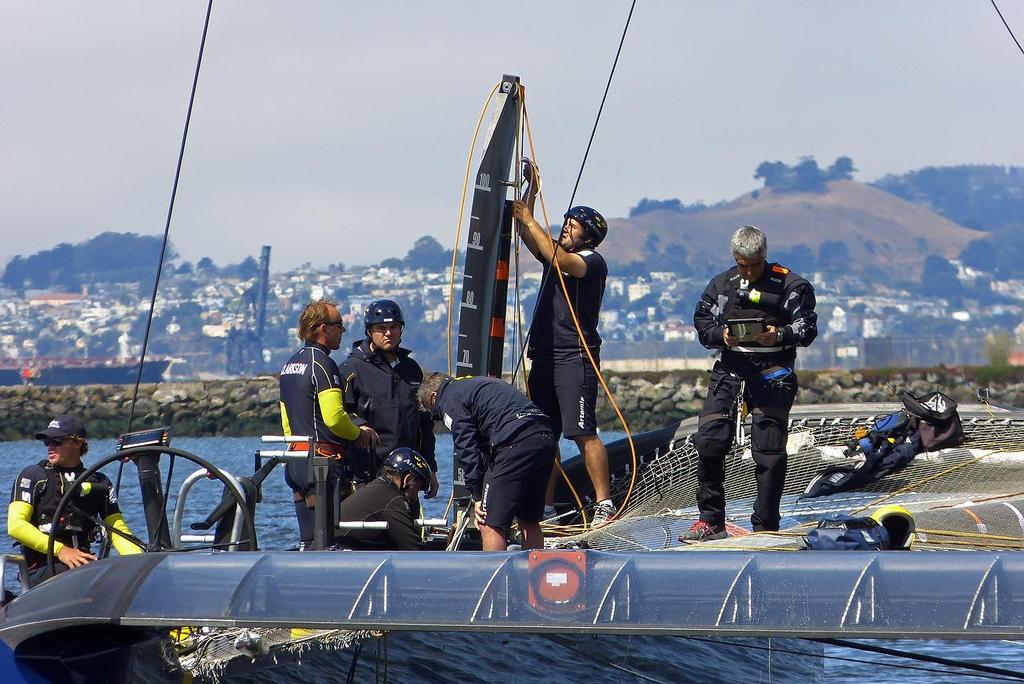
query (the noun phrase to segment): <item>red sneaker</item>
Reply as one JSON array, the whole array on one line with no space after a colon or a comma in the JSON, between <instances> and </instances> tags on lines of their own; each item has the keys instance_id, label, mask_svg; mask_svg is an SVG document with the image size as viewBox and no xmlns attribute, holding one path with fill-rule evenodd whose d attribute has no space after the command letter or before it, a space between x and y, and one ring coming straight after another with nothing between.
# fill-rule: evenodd
<instances>
[{"instance_id":1,"label":"red sneaker","mask_svg":"<svg viewBox=\"0 0 1024 684\"><path fill-rule=\"evenodd\" d=\"M708 523L702 520L698 520L689 530L678 536L678 541L689 544L722 539L728 537L728 533L724 527L714 527Z\"/></svg>"}]
</instances>

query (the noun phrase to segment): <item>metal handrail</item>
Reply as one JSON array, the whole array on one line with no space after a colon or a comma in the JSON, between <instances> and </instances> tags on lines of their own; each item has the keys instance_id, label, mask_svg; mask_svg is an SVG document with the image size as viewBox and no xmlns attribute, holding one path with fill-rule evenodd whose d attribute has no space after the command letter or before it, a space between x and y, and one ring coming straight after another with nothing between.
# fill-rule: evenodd
<instances>
[{"instance_id":1,"label":"metal handrail","mask_svg":"<svg viewBox=\"0 0 1024 684\"><path fill-rule=\"evenodd\" d=\"M180 487L173 515L171 533L171 539L172 547L178 549L182 548L183 543L212 543L215 535L182 535L182 528L186 498L192 487L200 480L209 477L209 471L204 468L200 468L188 476ZM230 538L230 548L240 542L242 533L243 513L241 505L236 505L236 511ZM222 470L222 472L238 492L243 492L240 482L232 473Z\"/></svg>"},{"instance_id":2,"label":"metal handrail","mask_svg":"<svg viewBox=\"0 0 1024 684\"><path fill-rule=\"evenodd\" d=\"M29 576L27 563L23 555L19 554L3 554L0 558L0 607L6 605L7 601L5 600L6 594L5 590L7 577L7 571L8 565L14 565L18 571L21 588L21 594L29 590Z\"/></svg>"}]
</instances>

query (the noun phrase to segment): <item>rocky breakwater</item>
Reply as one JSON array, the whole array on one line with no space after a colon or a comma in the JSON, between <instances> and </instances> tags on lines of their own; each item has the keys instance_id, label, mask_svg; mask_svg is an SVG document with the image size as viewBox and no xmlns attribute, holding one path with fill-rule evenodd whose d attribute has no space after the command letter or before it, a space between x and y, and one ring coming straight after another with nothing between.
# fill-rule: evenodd
<instances>
[{"instance_id":1,"label":"rocky breakwater","mask_svg":"<svg viewBox=\"0 0 1024 684\"><path fill-rule=\"evenodd\" d=\"M176 436L211 436L275 434L280 432L277 378L269 377L242 380L208 381L141 386L133 426L138 429L171 425ZM963 403L976 401L976 386L989 386L994 402L1024 407L1024 369L992 374L985 369L941 370L882 369L852 372L830 371L800 371L798 403L895 402L900 391L905 390L920 395L938 388ZM28 439L58 413L75 413L83 417L93 437L111 437L125 430L131 405L132 386L33 387L0 387L0 438L5 440ZM699 413L708 387L707 371L688 370L663 373L640 373L606 374L606 379L618 405L633 431L652 429ZM602 391L598 404L598 418L603 430L622 430L621 425Z\"/></svg>"},{"instance_id":2,"label":"rocky breakwater","mask_svg":"<svg viewBox=\"0 0 1024 684\"><path fill-rule=\"evenodd\" d=\"M132 429L142 429L170 425L174 436L190 436L280 434L278 379L269 377L243 380L213 381L141 385ZM63 413L77 414L85 420L90 436L97 438L112 437L126 430L131 406L133 386L90 386L46 387L24 386L0 388L0 437L4 440L29 439L55 415Z\"/></svg>"},{"instance_id":3,"label":"rocky breakwater","mask_svg":"<svg viewBox=\"0 0 1024 684\"><path fill-rule=\"evenodd\" d=\"M941 369L873 369L861 371L799 371L800 388L796 403L810 404L873 402L897 402L899 393L906 390L918 396L936 390L944 392L959 402L968 403L976 402L976 388L983 385L990 388L992 401L1013 406L1024 406L1024 377L1014 370L999 374L985 373L986 369L967 369L966 376L962 371ZM618 406L633 431L652 429L699 413L708 389L708 371L689 370L664 373L607 374L606 379ZM598 400L598 420L603 430L622 430L621 424L603 392Z\"/></svg>"}]
</instances>

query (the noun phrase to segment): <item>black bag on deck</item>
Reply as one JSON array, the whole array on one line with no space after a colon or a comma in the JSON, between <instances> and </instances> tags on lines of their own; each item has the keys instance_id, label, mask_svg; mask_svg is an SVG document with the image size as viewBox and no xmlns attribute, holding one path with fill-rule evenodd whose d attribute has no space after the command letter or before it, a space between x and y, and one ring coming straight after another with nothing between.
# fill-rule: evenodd
<instances>
[{"instance_id":1,"label":"black bag on deck","mask_svg":"<svg viewBox=\"0 0 1024 684\"><path fill-rule=\"evenodd\" d=\"M839 514L820 521L815 529L810 530L804 539L804 549L809 550L886 550L892 548L888 530L871 517L856 517Z\"/></svg>"},{"instance_id":2,"label":"black bag on deck","mask_svg":"<svg viewBox=\"0 0 1024 684\"><path fill-rule=\"evenodd\" d=\"M960 417L957 411L957 402L944 393L936 391L917 398L906 390L898 395L907 413L916 419L922 450L927 451L958 446L964 444L964 433Z\"/></svg>"}]
</instances>

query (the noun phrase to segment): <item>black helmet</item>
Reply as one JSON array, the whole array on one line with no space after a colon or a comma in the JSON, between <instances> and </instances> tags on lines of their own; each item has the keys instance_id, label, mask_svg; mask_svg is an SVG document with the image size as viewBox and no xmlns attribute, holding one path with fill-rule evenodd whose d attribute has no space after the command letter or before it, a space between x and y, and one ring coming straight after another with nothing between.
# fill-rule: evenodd
<instances>
[{"instance_id":1,"label":"black helmet","mask_svg":"<svg viewBox=\"0 0 1024 684\"><path fill-rule=\"evenodd\" d=\"M587 232L590 237L591 244L596 247L607 237L608 227L606 220L601 214L591 207L580 205L571 208L564 216L565 219L573 219L579 222Z\"/></svg>"},{"instance_id":2,"label":"black helmet","mask_svg":"<svg viewBox=\"0 0 1024 684\"><path fill-rule=\"evenodd\" d=\"M401 447L393 450L384 464L402 475L410 474L421 479L425 485L429 485L432 480L430 467L422 455L413 449L405 447Z\"/></svg>"},{"instance_id":3,"label":"black helmet","mask_svg":"<svg viewBox=\"0 0 1024 684\"><path fill-rule=\"evenodd\" d=\"M379 299L371 302L364 311L364 322L365 332L368 334L371 325L383 323L399 323L404 327L404 316L401 308L396 301L388 299Z\"/></svg>"}]
</instances>

